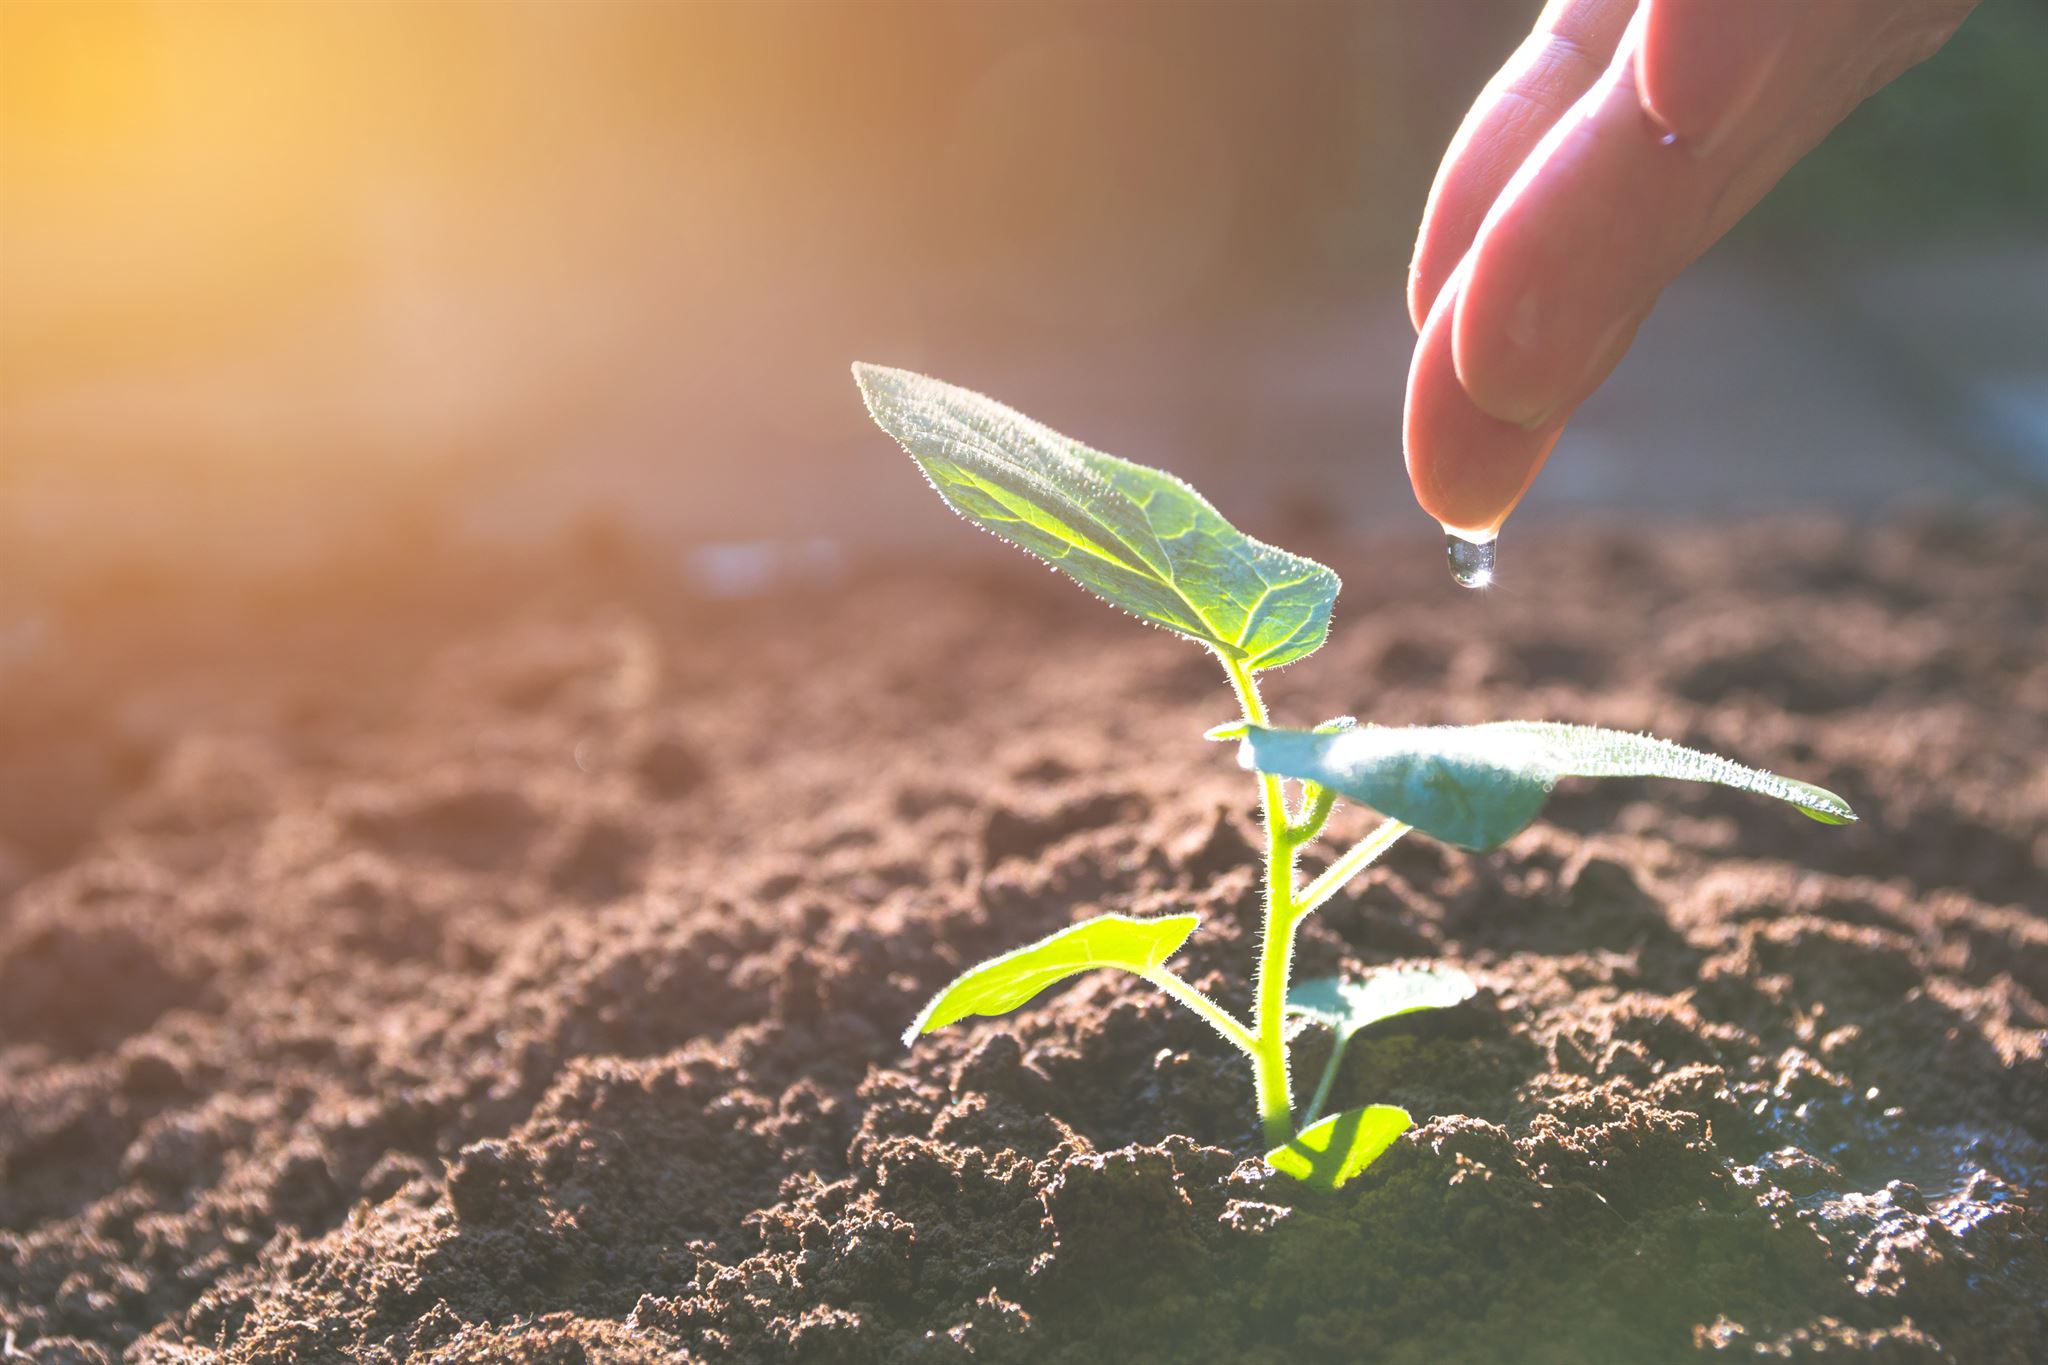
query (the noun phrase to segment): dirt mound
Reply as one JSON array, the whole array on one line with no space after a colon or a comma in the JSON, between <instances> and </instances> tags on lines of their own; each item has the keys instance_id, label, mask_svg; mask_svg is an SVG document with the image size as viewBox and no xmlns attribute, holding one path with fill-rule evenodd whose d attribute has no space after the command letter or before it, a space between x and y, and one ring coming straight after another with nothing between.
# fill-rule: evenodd
<instances>
[{"instance_id":1,"label":"dirt mound","mask_svg":"<svg viewBox=\"0 0 2048 1365\"><path fill-rule=\"evenodd\" d=\"M1250 783L1200 732L1231 710L1212 662L1046 578L876 571L836 591L704 606L629 565L439 563L386 596L345 581L243 596L195 587L52 607L40 651L1 674L0 876L19 884L0 914L0 1310L14 1357L37 1361L863 1361L1660 1360L1719 1352L2001 1362L2048 1358L2048 1065L2048 780L2048 539L2038 523L1922 522L1859 535L1834 525L1518 542L1492 595L1457 595L1423 544L1314 546L1350 580L1330 649L1268 685L1284 718L1355 712L1390 722L1542 717L1646 728L1838 789L1866 818L1838 831L1730 792L1638 783L1577 784L1504 851L1470 857L1412 838L1304 928L1303 972L1442 958L1482 983L1474 1001L1378 1026L1351 1046L1337 1099L1401 1103L1419 1125L1343 1192L1320 1196L1262 1167L1246 1071L1197 1020L1121 977L1093 977L1021 1014L901 1045L904 1022L959 967L1095 912L1199 911L1185 972L1243 1011L1256 915Z\"/></svg>"}]
</instances>

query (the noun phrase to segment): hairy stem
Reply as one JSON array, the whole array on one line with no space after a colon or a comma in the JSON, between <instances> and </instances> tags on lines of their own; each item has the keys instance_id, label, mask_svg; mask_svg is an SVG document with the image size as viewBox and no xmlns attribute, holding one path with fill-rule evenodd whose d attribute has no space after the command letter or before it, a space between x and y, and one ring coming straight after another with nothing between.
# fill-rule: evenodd
<instances>
[{"instance_id":1,"label":"hairy stem","mask_svg":"<svg viewBox=\"0 0 2048 1365\"><path fill-rule=\"evenodd\" d=\"M1350 1034L1341 1032L1336 1035L1331 1053L1325 1065L1312 1099L1302 1116L1301 1123L1304 1128L1314 1124L1321 1115L1340 1069L1341 1061L1350 1038Z\"/></svg>"},{"instance_id":2,"label":"hairy stem","mask_svg":"<svg viewBox=\"0 0 2048 1365\"><path fill-rule=\"evenodd\" d=\"M1144 974L1144 978L1192 1010L1213 1028L1227 1041L1250 1056L1256 1056L1257 1045L1251 1031L1207 995L1167 968L1162 967Z\"/></svg>"},{"instance_id":3,"label":"hairy stem","mask_svg":"<svg viewBox=\"0 0 2048 1365\"><path fill-rule=\"evenodd\" d=\"M1300 915L1295 898L1295 858L1304 836L1290 825L1282 783L1276 776L1259 774L1268 848L1265 869L1265 906L1256 987L1251 1053L1257 1100L1266 1141L1273 1146L1284 1145L1294 1134L1285 1027L1285 1006L1295 928ZM1254 726L1268 723L1254 677L1238 661L1224 656L1223 663L1239 699L1245 720Z\"/></svg>"},{"instance_id":4,"label":"hairy stem","mask_svg":"<svg viewBox=\"0 0 2048 1365\"><path fill-rule=\"evenodd\" d=\"M1306 845L1320 833L1333 810L1337 799L1336 793L1313 782L1303 783L1301 807L1298 816L1290 827L1292 836L1299 845Z\"/></svg>"},{"instance_id":5,"label":"hairy stem","mask_svg":"<svg viewBox=\"0 0 2048 1365\"><path fill-rule=\"evenodd\" d=\"M1388 820L1347 851L1305 888L1296 888L1296 861L1299 848L1318 835L1334 804L1334 795L1319 788L1305 788L1299 818L1291 820L1281 779L1264 773L1259 775L1266 835L1265 900L1252 1027L1248 1031L1177 977L1178 987L1203 1002L1200 1006L1163 981L1158 983L1192 1006L1251 1057L1264 1137L1272 1147L1287 1143L1295 1131L1286 1034L1286 1004L1295 934L1301 919L1318 908L1411 829L1399 820ZM1219 654L1239 701L1246 723L1264 726L1268 718L1253 675L1236 660ZM1329 1096L1343 1048L1340 1042L1322 1076L1304 1122L1314 1121Z\"/></svg>"},{"instance_id":6,"label":"hairy stem","mask_svg":"<svg viewBox=\"0 0 2048 1365\"><path fill-rule=\"evenodd\" d=\"M1411 826L1397 820L1387 820L1348 850L1303 890L1298 899L1298 912L1303 916L1320 907L1410 830Z\"/></svg>"},{"instance_id":7,"label":"hairy stem","mask_svg":"<svg viewBox=\"0 0 2048 1365\"><path fill-rule=\"evenodd\" d=\"M1268 901L1256 987L1254 1067L1257 1096L1265 1138L1270 1146L1281 1146L1293 1137L1292 1097L1285 1026L1285 1005L1297 917L1292 898L1293 846L1277 845L1268 854Z\"/></svg>"}]
</instances>

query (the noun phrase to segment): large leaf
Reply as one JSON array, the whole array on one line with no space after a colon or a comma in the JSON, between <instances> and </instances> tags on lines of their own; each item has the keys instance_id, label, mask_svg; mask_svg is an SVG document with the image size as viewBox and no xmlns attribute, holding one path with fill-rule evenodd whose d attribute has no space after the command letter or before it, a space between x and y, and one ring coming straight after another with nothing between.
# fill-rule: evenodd
<instances>
[{"instance_id":1,"label":"large leaf","mask_svg":"<svg viewBox=\"0 0 2048 1365\"><path fill-rule=\"evenodd\" d=\"M1566 776L1658 776L1717 783L1787 801L1815 820L1836 825L1856 819L1848 803L1830 791L1647 736L1587 726L1539 722L1504 722L1462 727L1365 727L1334 733L1248 726L1239 755L1243 765L1266 773L1317 782L1447 842L1474 850L1495 847L1534 821L1557 781Z\"/></svg>"},{"instance_id":2,"label":"large leaf","mask_svg":"<svg viewBox=\"0 0 2048 1365\"><path fill-rule=\"evenodd\" d=\"M999 1016L1014 1010L1048 988L1072 976L1098 968L1115 968L1142 975L1159 967L1192 935L1200 920L1192 914L1143 919L1109 913L1073 925L1036 942L982 963L956 978L927 1004L903 1035L905 1043L972 1015Z\"/></svg>"},{"instance_id":3,"label":"large leaf","mask_svg":"<svg viewBox=\"0 0 2048 1365\"><path fill-rule=\"evenodd\" d=\"M1187 636L1254 670L1278 667L1314 652L1324 641L1339 580L1332 570L1236 531L1194 488L1168 474L1094 451L980 394L907 371L858 363L853 369L871 414L913 456L941 497L963 517L1054 565L1106 601L1154 624Z\"/></svg>"},{"instance_id":4,"label":"large leaf","mask_svg":"<svg viewBox=\"0 0 2048 1365\"><path fill-rule=\"evenodd\" d=\"M1374 972L1361 981L1333 977L1312 979L1292 985L1286 1002L1287 1012L1325 1024L1335 1032L1340 1046L1359 1029L1409 1012L1452 1007L1474 996L1477 986L1464 972L1448 967Z\"/></svg>"},{"instance_id":5,"label":"large leaf","mask_svg":"<svg viewBox=\"0 0 2048 1365\"><path fill-rule=\"evenodd\" d=\"M1335 1189L1364 1170L1413 1124L1409 1113L1395 1106L1375 1105L1332 1115L1309 1126L1288 1143L1270 1151L1265 1159L1274 1169L1324 1189Z\"/></svg>"}]
</instances>

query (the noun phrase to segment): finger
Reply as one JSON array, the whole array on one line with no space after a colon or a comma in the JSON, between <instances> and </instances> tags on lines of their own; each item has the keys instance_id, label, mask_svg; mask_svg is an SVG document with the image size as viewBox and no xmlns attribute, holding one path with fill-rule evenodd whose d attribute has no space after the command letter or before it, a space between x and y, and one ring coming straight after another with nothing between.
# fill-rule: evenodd
<instances>
[{"instance_id":1,"label":"finger","mask_svg":"<svg viewBox=\"0 0 2048 1365\"><path fill-rule=\"evenodd\" d=\"M1497 202L1475 239L1453 329L1453 359L1470 397L1488 415L1526 426L1545 426L1597 386L1625 348L1616 344L1675 275L1722 235L1861 99L1953 31L1962 11L1945 0L1816 0L1798 5L1768 4L1754 14L1782 17L1792 36L1783 42L1765 23L1658 28L1660 6L1697 0L1652 0L1623 39L1607 72L1530 155ZM1697 58L1718 69L1721 94L1672 104L1677 136L1650 109L1638 72L1687 66ZM1650 48L1652 30L1691 46ZM1651 80L1651 89L1682 90L1684 79ZM1683 11L1719 20L1723 8Z\"/></svg>"},{"instance_id":2,"label":"finger","mask_svg":"<svg viewBox=\"0 0 2048 1365\"><path fill-rule=\"evenodd\" d=\"M1404 446L1408 472L1419 504L1448 530L1478 541L1490 538L1526 490L1557 440L1563 419L1543 430L1533 430L1488 416L1472 403L1455 371L1452 355L1452 328L1461 272L1448 281L1423 325L1409 375L1404 413Z\"/></svg>"},{"instance_id":3,"label":"finger","mask_svg":"<svg viewBox=\"0 0 2048 1365\"><path fill-rule=\"evenodd\" d=\"M1665 284L1722 235L1861 99L1939 46L1969 12L1970 0L1812 0L1812 6L1787 6L1805 25L1784 45L1739 21L1719 36L1674 25L1660 30L1671 45L1644 52L1656 6L1694 0L1651 0L1618 45L1615 61L1530 153L1503 191L1426 320L1410 379L1406 438L1409 473L1424 506L1451 528L1483 534L1497 527L1539 470L1569 414L1616 365ZM1664 82L1665 108L1658 107L1637 75L1661 62L1682 67L1696 58L1722 70L1711 99ZM1897 11L1874 24L1865 3ZM1711 3L1692 15L1723 12Z\"/></svg>"},{"instance_id":4,"label":"finger","mask_svg":"<svg viewBox=\"0 0 2048 1365\"><path fill-rule=\"evenodd\" d=\"M1452 325L1453 358L1458 376L1477 407L1497 419L1532 428L1548 424L1573 398L1596 382L1595 367L1628 319L1645 310L1666 281L1695 253L1701 224L1711 211L1725 174L1660 141L1664 135L1639 106L1628 59L1624 55L1534 154L1494 208L1471 250Z\"/></svg>"},{"instance_id":5,"label":"finger","mask_svg":"<svg viewBox=\"0 0 2048 1365\"><path fill-rule=\"evenodd\" d=\"M1446 152L1427 200L1410 269L1408 299L1413 324L1420 330L1445 282L1465 254L1487 212L1516 169L1566 110L1584 94L1611 60L1637 0L1550 0L1534 29L1473 104Z\"/></svg>"}]
</instances>

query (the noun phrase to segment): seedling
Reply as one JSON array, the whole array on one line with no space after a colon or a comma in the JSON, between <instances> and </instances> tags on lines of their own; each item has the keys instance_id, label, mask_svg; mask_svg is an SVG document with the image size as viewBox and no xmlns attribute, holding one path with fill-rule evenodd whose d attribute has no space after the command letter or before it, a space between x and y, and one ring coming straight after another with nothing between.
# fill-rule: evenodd
<instances>
[{"instance_id":1,"label":"seedling","mask_svg":"<svg viewBox=\"0 0 2048 1365\"><path fill-rule=\"evenodd\" d=\"M1401 1013L1456 1005L1476 989L1464 974L1448 967L1379 973L1360 980L1289 981L1293 945L1300 924L1412 829L1472 851L1494 848L1533 822L1561 778L1659 776L1717 783L1784 800L1819 822L1836 825L1856 819L1848 804L1831 792L1647 736L1580 725L1516 722L1464 726L1382 727L1341 718L1302 730L1270 724L1257 675L1310 656L1325 640L1339 577L1328 568L1239 533L1193 488L1171 475L1092 450L984 396L910 372L856 364L854 373L873 418L910 453L940 496L962 517L1052 564L1113 606L1204 646L1216 656L1235 694L1242 718L1207 731L1207 739L1238 743L1240 764L1257 775L1266 839L1265 898L1252 1019L1238 1019L1166 965L1199 926L1195 915L1093 917L965 971L937 994L909 1026L905 1042L971 1016L1003 1016L1074 975L1101 968L1133 973L1188 1007L1249 1060L1269 1163L1279 1171L1331 1188L1362 1171L1412 1124L1408 1112L1382 1103L1322 1117L1346 1044L1357 1031ZM1298 852L1320 835L1339 798L1349 798L1390 817L1303 886L1297 875ZM1307 1108L1296 1110L1289 1075L1290 1037L1303 1025L1332 1028L1336 1042Z\"/></svg>"}]
</instances>

